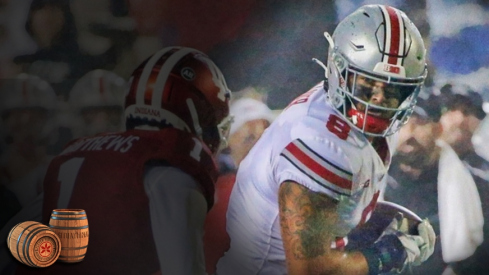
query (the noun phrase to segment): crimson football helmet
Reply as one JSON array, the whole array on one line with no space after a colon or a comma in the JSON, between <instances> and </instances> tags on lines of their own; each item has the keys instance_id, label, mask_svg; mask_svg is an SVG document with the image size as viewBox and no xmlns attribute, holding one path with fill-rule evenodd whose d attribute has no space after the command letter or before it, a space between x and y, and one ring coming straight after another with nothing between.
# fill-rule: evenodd
<instances>
[{"instance_id":1,"label":"crimson football helmet","mask_svg":"<svg viewBox=\"0 0 489 275\"><path fill-rule=\"evenodd\" d=\"M326 70L325 75L328 81L328 99L331 103L350 125L365 134L371 136L388 136L394 134L400 127L406 123L411 114L416 102L416 98L423 84L427 74L426 57L426 51L423 40L417 28L403 12L393 7L382 5L367 5L358 9L340 22L331 37L328 33L324 33L329 45L327 67L315 59ZM373 92L373 83L380 83L384 86L384 98L395 100L397 106L390 106L385 103L377 104L369 99ZM358 85L357 78L369 84L372 88Z\"/></svg>"},{"instance_id":2,"label":"crimson football helmet","mask_svg":"<svg viewBox=\"0 0 489 275\"><path fill-rule=\"evenodd\" d=\"M217 153L219 149L227 146L227 139L232 118L229 114L229 103L231 95L221 71L207 55L195 49L183 47L167 47L157 52L141 64L133 73L130 80L130 87L125 99L126 129L160 129L168 127L175 128L192 133L201 138L213 153Z\"/></svg>"}]
</instances>

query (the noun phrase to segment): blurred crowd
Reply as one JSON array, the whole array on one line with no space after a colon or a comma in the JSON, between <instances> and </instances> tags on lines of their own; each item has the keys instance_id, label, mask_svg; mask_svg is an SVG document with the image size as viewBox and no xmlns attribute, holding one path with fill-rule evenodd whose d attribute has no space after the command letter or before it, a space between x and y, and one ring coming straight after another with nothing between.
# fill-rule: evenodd
<instances>
[{"instance_id":1,"label":"blurred crowd","mask_svg":"<svg viewBox=\"0 0 489 275\"><path fill-rule=\"evenodd\" d=\"M489 38L489 10L484 1L458 1L438 0L412 1L302 1L229 1L226 5L217 0L211 4L190 4L186 1L84 0L0 0L0 229L12 217L33 202L42 191L42 180L50 160L72 139L104 132L123 130L123 101L130 74L137 64L162 47L173 45L191 46L206 52L219 64L234 94L231 110L234 117L228 148L221 153L219 161L222 176L217 185L216 204L208 217L213 234L206 234L206 244L221 245L217 250L207 246L209 258L208 270L213 271L213 263L227 247L224 214L237 167L255 142L289 101L323 78L322 69L310 61L312 57L325 58L327 46L322 37L323 31L332 30L338 19L362 4L373 2L391 4L405 11L421 31L429 51L429 77L412 118L401 131L397 151L393 158L387 188L383 198L398 203L431 220L440 240L431 264L422 266L438 273L473 274L486 269L489 252L489 210L489 119L486 114L489 110L489 52L481 47ZM456 9L466 11L477 11L472 18L454 19L446 27L446 12ZM420 270L418 274L436 274Z\"/></svg>"}]
</instances>

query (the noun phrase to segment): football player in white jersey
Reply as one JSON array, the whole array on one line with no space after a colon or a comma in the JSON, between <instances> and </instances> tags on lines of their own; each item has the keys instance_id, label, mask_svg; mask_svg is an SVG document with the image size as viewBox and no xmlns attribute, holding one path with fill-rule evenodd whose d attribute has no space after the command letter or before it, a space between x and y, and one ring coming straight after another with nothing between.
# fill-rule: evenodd
<instances>
[{"instance_id":1,"label":"football player in white jersey","mask_svg":"<svg viewBox=\"0 0 489 275\"><path fill-rule=\"evenodd\" d=\"M381 5L368 5L360 8L340 22L332 37L325 32L329 45L327 66L316 60L326 71L326 80L293 101L265 132L240 165L227 214L227 230L231 239L230 250L218 261L217 274L376 274L402 269L412 264L419 265L433 253L435 234L427 219L418 225L419 235L409 235L405 227L405 219L394 219L378 240L369 247L354 251L347 247L347 235L354 228L366 222L374 209L380 192L384 189L386 176L393 151L396 133L409 117L415 105L417 96L427 74L424 43L418 30L402 11L392 7Z\"/></svg>"}]
</instances>

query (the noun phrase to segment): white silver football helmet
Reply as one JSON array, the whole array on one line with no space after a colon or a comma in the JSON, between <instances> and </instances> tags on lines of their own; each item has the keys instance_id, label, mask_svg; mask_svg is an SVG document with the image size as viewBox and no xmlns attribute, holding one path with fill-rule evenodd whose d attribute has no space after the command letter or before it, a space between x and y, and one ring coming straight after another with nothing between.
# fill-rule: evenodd
<instances>
[{"instance_id":1,"label":"white silver football helmet","mask_svg":"<svg viewBox=\"0 0 489 275\"><path fill-rule=\"evenodd\" d=\"M55 92L51 85L46 81L34 75L22 73L10 79L2 79L0 82L0 112L1 116L0 123L4 137L11 142L25 142L26 140L39 144L47 142L57 127L55 117L58 107L58 100Z\"/></svg>"},{"instance_id":2,"label":"white silver football helmet","mask_svg":"<svg viewBox=\"0 0 489 275\"><path fill-rule=\"evenodd\" d=\"M427 74L426 57L426 51L423 40L417 28L403 12L395 8L383 5L367 5L358 9L340 22L336 28L332 37L326 32L325 36L329 43L328 60L327 67L315 59L326 70L325 75L328 81L328 99L349 124L363 133L370 136L388 136L394 134L409 118L415 105L417 96L423 84ZM381 83L384 88L384 97L396 100L393 107L382 103L378 105L369 100L374 88L367 88L357 85L357 78L363 79L370 83Z\"/></svg>"},{"instance_id":3,"label":"white silver football helmet","mask_svg":"<svg viewBox=\"0 0 489 275\"><path fill-rule=\"evenodd\" d=\"M124 99L128 86L127 81L115 73L110 71L100 69L96 69L87 73L76 82L70 92L68 103L72 110L74 116L72 124L74 137L89 136L105 132L111 132L122 131L124 128L124 118L123 111Z\"/></svg>"}]
</instances>

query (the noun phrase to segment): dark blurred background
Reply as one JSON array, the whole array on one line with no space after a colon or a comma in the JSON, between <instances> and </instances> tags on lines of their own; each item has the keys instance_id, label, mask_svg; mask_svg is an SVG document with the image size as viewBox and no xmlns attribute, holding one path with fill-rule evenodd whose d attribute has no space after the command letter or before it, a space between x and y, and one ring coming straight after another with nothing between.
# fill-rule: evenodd
<instances>
[{"instance_id":1,"label":"dark blurred background","mask_svg":"<svg viewBox=\"0 0 489 275\"><path fill-rule=\"evenodd\" d=\"M42 192L42 180L50 159L62 150L63 146L72 139L105 131L124 130L122 104L129 77L138 64L163 47L176 45L192 47L207 53L221 69L235 98L250 97L262 101L277 113L293 99L324 79L324 70L312 61L313 56L326 63L328 45L323 35L325 31L332 33L337 23L348 14L364 4L388 4L403 10L419 29L426 43L429 74L418 112L401 134L399 153L394 160L391 174L395 177L389 199L405 204L412 203L412 210L437 217L437 168L439 153L437 139L444 140L456 151L458 158L474 177L482 203L485 220L489 219L489 145L489 121L487 117L489 92L489 0L431 0L412 1L404 0L375 1L365 0L312 0L308 1L284 0L5 0L0 1L0 229L18 212L32 206ZM471 260L463 263L467 271L475 263L485 263L489 256L488 225L484 222L485 243ZM458 269L458 274L484 274L465 272ZM412 182L429 183L419 187Z\"/></svg>"}]
</instances>

